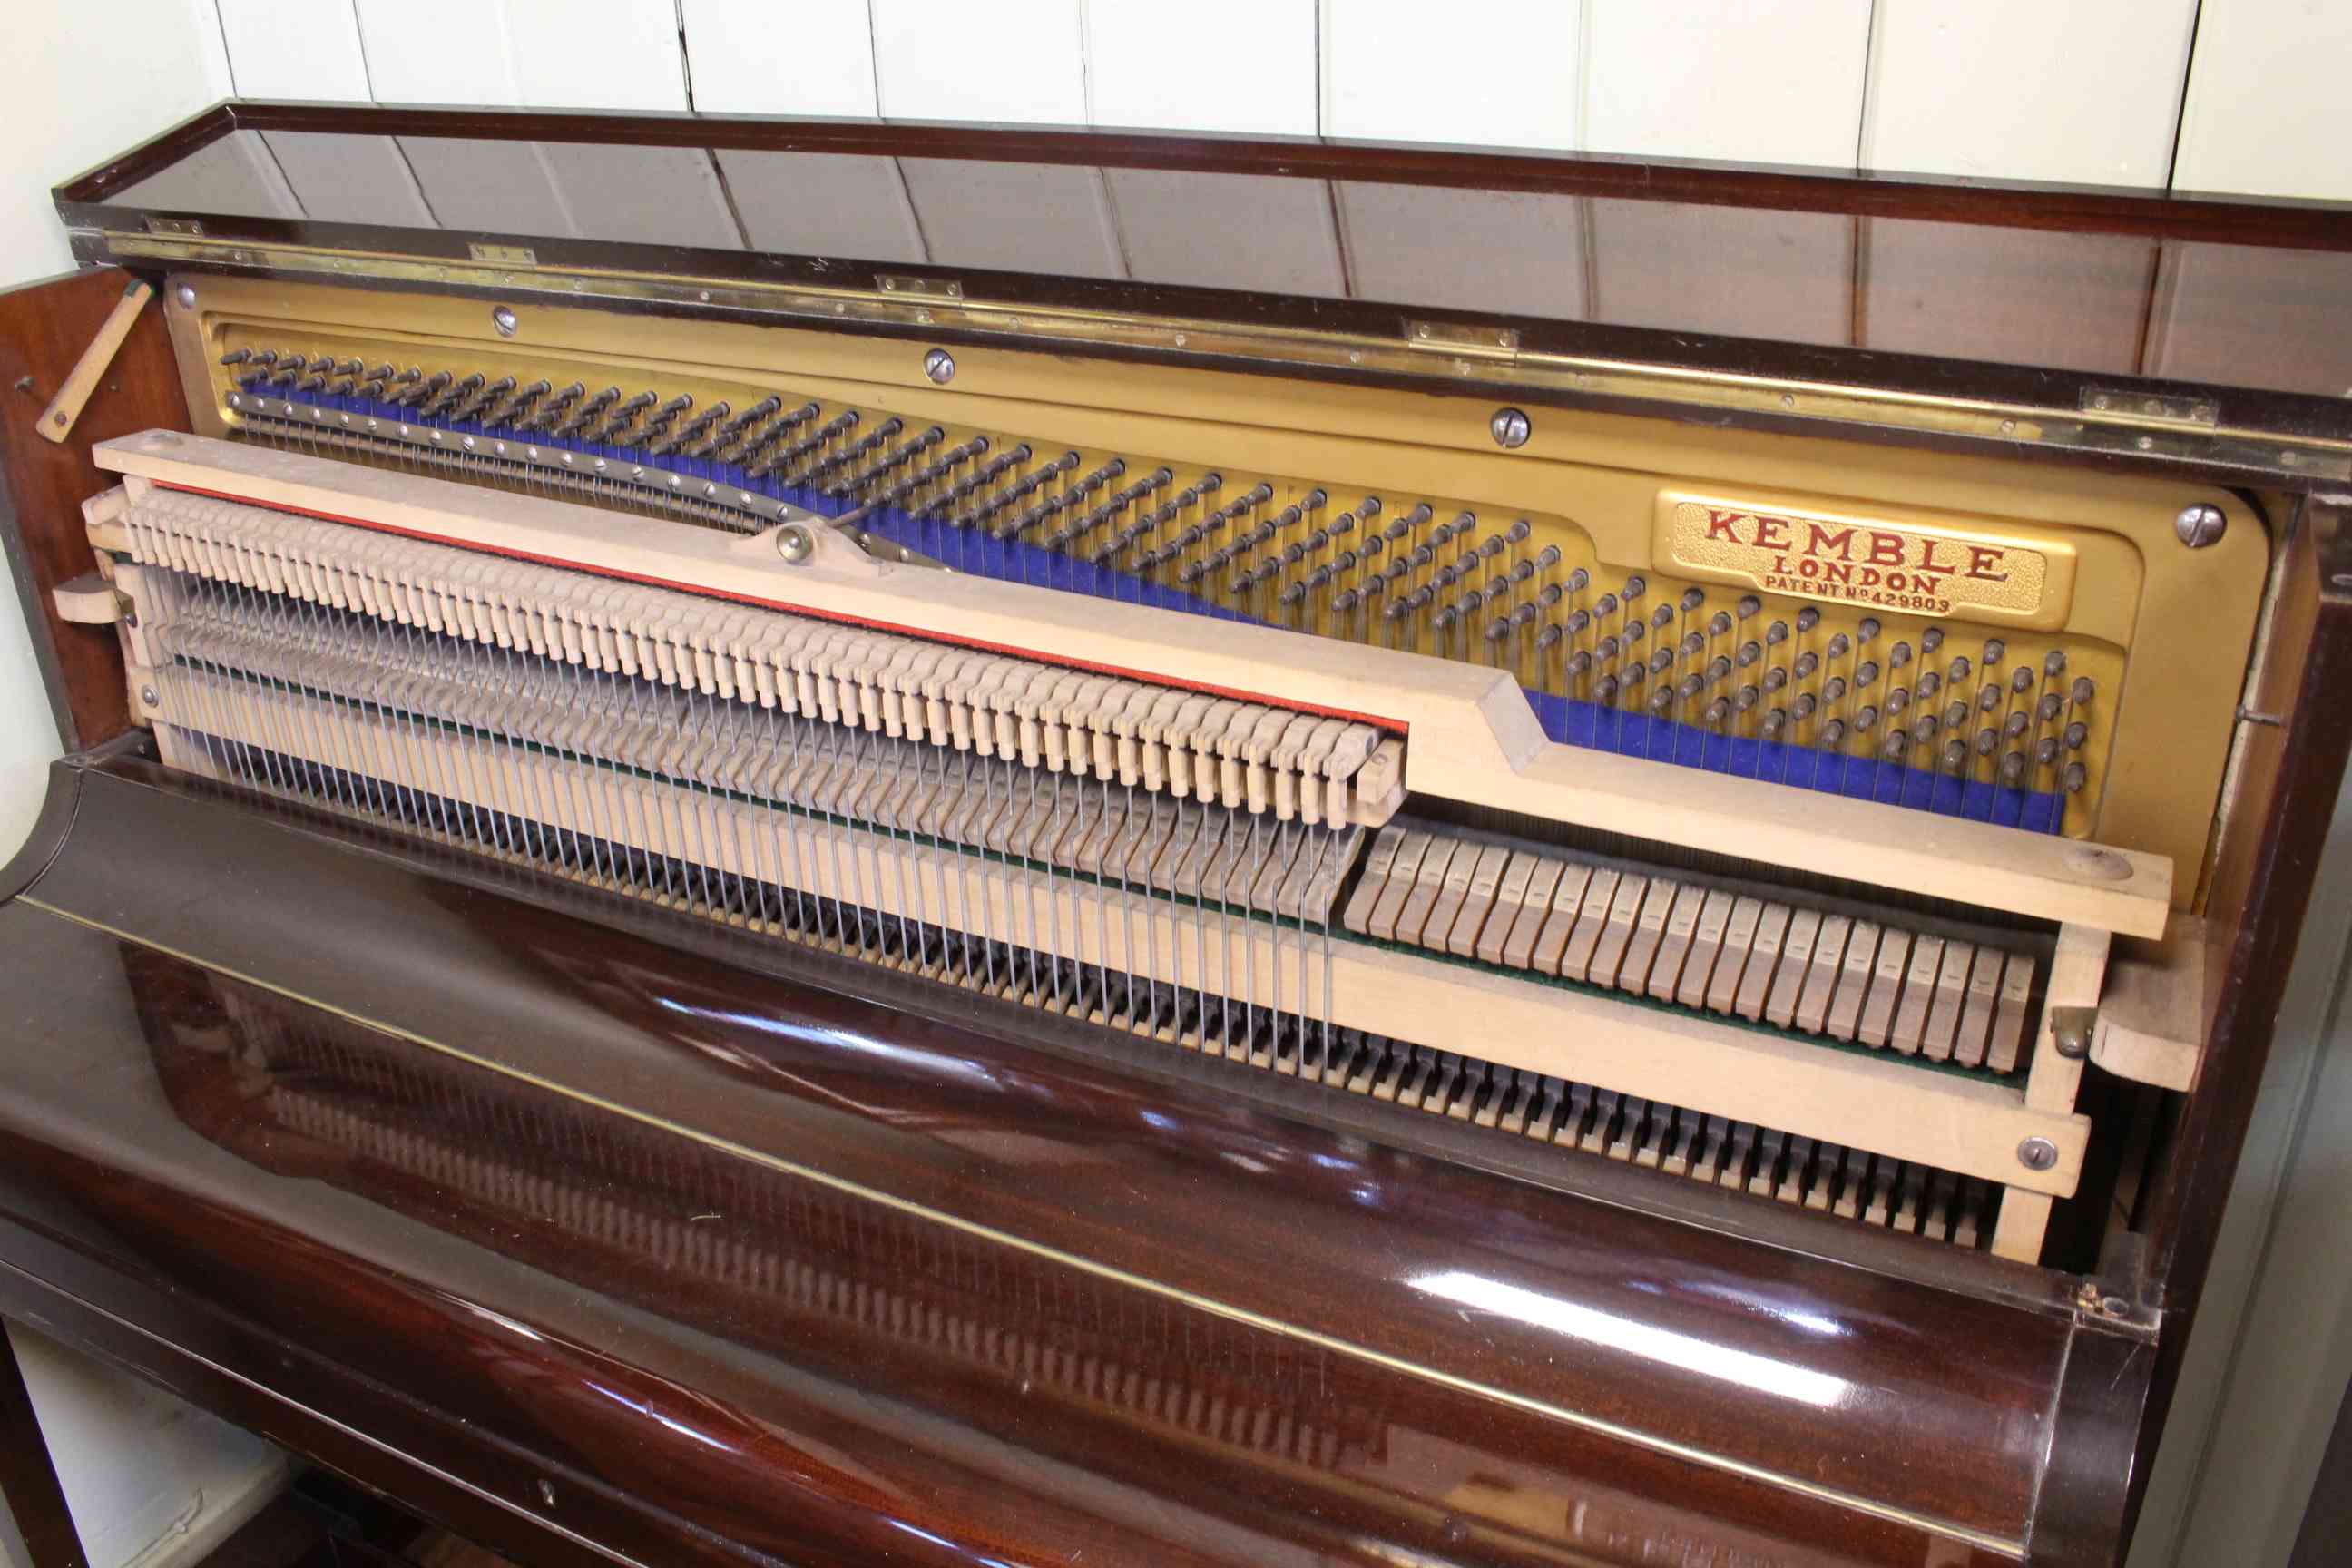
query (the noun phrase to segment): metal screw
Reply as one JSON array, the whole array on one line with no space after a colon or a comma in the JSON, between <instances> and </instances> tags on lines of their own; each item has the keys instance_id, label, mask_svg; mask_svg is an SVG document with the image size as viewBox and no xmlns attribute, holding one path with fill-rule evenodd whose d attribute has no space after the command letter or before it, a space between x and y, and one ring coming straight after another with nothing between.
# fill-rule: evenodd
<instances>
[{"instance_id":1,"label":"metal screw","mask_svg":"<svg viewBox=\"0 0 2352 1568\"><path fill-rule=\"evenodd\" d=\"M2040 1172L2050 1170L2057 1163L2058 1149L2049 1139L2036 1135L2024 1139L2018 1147L2018 1157L2021 1164L2030 1171Z\"/></svg>"},{"instance_id":2,"label":"metal screw","mask_svg":"<svg viewBox=\"0 0 2352 1568\"><path fill-rule=\"evenodd\" d=\"M493 327L500 336L511 338L517 333L519 324L517 315L511 308L501 305L492 309L491 317Z\"/></svg>"},{"instance_id":3,"label":"metal screw","mask_svg":"<svg viewBox=\"0 0 2352 1568\"><path fill-rule=\"evenodd\" d=\"M946 384L953 379L957 368L953 357L944 349L934 348L926 353L923 363L924 373L933 384Z\"/></svg>"},{"instance_id":4,"label":"metal screw","mask_svg":"<svg viewBox=\"0 0 2352 1568\"><path fill-rule=\"evenodd\" d=\"M537 1483L537 1492L542 1506L551 1509L556 1505L556 1494L551 1480L541 1477Z\"/></svg>"},{"instance_id":5,"label":"metal screw","mask_svg":"<svg viewBox=\"0 0 2352 1568\"><path fill-rule=\"evenodd\" d=\"M1525 445L1531 435L1531 426L1528 416L1521 410L1515 407L1505 407L1496 411L1490 419L1490 432L1496 444L1507 449L1514 449Z\"/></svg>"},{"instance_id":6,"label":"metal screw","mask_svg":"<svg viewBox=\"0 0 2352 1568\"><path fill-rule=\"evenodd\" d=\"M809 559L814 549L814 538L805 525L795 523L786 525L780 532L778 546L781 556L789 563L798 564Z\"/></svg>"},{"instance_id":7,"label":"metal screw","mask_svg":"<svg viewBox=\"0 0 2352 1568\"><path fill-rule=\"evenodd\" d=\"M152 684L141 687L140 694L142 703L151 707L158 705L160 700L158 690Z\"/></svg>"},{"instance_id":8,"label":"metal screw","mask_svg":"<svg viewBox=\"0 0 2352 1568\"><path fill-rule=\"evenodd\" d=\"M175 297L179 305L184 309L194 309L198 296L191 284L183 283L175 289Z\"/></svg>"},{"instance_id":9,"label":"metal screw","mask_svg":"<svg viewBox=\"0 0 2352 1568\"><path fill-rule=\"evenodd\" d=\"M2197 503L2183 509L2176 518L2175 528L2177 536L2183 544L2191 549L2202 549L2218 542L2225 534L2227 524L2226 516L2220 509L2209 503Z\"/></svg>"}]
</instances>

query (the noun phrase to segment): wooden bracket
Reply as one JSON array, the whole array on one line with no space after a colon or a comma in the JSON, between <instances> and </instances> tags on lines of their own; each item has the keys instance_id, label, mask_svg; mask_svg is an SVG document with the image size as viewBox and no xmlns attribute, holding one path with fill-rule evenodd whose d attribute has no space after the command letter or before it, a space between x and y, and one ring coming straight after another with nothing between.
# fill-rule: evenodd
<instances>
[{"instance_id":1,"label":"wooden bracket","mask_svg":"<svg viewBox=\"0 0 2352 1568\"><path fill-rule=\"evenodd\" d=\"M142 279L131 282L37 421L38 435L53 443L63 443L131 331L141 310L154 293L151 285Z\"/></svg>"},{"instance_id":2,"label":"wooden bracket","mask_svg":"<svg viewBox=\"0 0 2352 1568\"><path fill-rule=\"evenodd\" d=\"M2194 1080L2201 1055L2210 1000L2206 993L2207 931L2202 918L2179 915L2162 942L2119 941L2090 1041L2089 1060L2116 1076L2172 1090L2187 1091Z\"/></svg>"}]
</instances>

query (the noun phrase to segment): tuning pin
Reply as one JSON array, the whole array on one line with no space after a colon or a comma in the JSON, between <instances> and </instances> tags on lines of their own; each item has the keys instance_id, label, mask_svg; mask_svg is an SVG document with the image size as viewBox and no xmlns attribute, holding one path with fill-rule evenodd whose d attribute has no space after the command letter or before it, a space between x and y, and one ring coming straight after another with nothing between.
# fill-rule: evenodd
<instances>
[{"instance_id":1,"label":"tuning pin","mask_svg":"<svg viewBox=\"0 0 2352 1568\"><path fill-rule=\"evenodd\" d=\"M1796 629L1800 635L1810 632L1820 624L1821 613L1817 608L1808 605L1800 609L1796 618Z\"/></svg>"}]
</instances>

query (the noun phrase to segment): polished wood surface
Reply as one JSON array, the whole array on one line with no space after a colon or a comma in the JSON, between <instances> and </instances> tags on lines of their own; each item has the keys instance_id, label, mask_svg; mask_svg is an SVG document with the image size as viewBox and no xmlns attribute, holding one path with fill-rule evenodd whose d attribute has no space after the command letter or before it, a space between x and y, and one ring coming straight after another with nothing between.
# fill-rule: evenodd
<instances>
[{"instance_id":1,"label":"polished wood surface","mask_svg":"<svg viewBox=\"0 0 2352 1568\"><path fill-rule=\"evenodd\" d=\"M1572 1156L1545 1184L1484 1171L1222 1092L1215 1074L1150 1077L972 1004L845 994L762 974L547 907L535 882L478 888L211 799L100 773L66 852L5 921L18 1005L35 1015L6 1059L5 1217L441 1406L443 1418L551 1466L558 1492L652 1493L717 1538L837 1562L931 1538L1021 1561L1062 1552L1262 1563L1279 1542L1339 1561L1642 1561L1673 1541L1791 1563L1969 1561L2120 1506L2121 1465L2088 1463L2084 1494L2062 1507L2040 1479L2049 1447L2105 1447L2063 1426L2073 1365L2129 1393L2146 1373L2146 1339L2084 1324L2063 1280L1895 1237L1917 1279L1836 1257L1839 1227L1811 1224L1810 1254L1580 1194ZM147 896L207 861L240 870L197 904ZM261 968L326 1011L228 978ZM48 1005L26 977L96 974ZM123 948L38 906L142 936Z\"/></svg>"},{"instance_id":2,"label":"polished wood surface","mask_svg":"<svg viewBox=\"0 0 2352 1568\"><path fill-rule=\"evenodd\" d=\"M956 123L661 113L619 115L566 110L246 100L225 102L58 187L60 200L101 202L205 144L239 130L723 149L1234 173L1743 206L2331 250L2352 250L2352 203L2270 200L1948 176L1389 142Z\"/></svg>"},{"instance_id":3,"label":"polished wood surface","mask_svg":"<svg viewBox=\"0 0 2352 1568\"><path fill-rule=\"evenodd\" d=\"M483 246L527 249L536 268L604 268L750 285L871 288L881 274L929 279L999 305L1163 317L1402 340L1412 320L1517 332L1520 352L2011 404L2078 416L2121 389L2221 401L2218 427L2326 438L2352 437L2352 351L2329 322L2352 278L2352 210L2337 205L2187 198L2077 187L2011 186L1828 171L1672 164L1582 155L974 126L244 103L225 106L58 189L59 210L87 258L118 255L109 237L167 242L192 222L209 242L289 245L465 263ZM2126 467L2164 461L2170 443L2137 446L2128 429L2115 442L2021 440L1998 444L2063 460ZM1493 361L1491 386L1529 401L1656 411L1648 402L1515 386L1508 360ZM583 174L567 195L514 151L520 142L559 149ZM396 147L439 198L428 211L407 184L367 177ZM946 324L852 328L949 342L976 340ZM528 291L528 271L503 279L453 273L452 289ZM1761 406L1736 416L1757 428L1805 428ZM270 137L298 139L302 195ZM1385 384L1373 366L1326 378ZM620 289L613 309L661 309Z\"/></svg>"},{"instance_id":4,"label":"polished wood surface","mask_svg":"<svg viewBox=\"0 0 2352 1568\"><path fill-rule=\"evenodd\" d=\"M68 750L97 745L122 732L129 725L121 653L111 627L69 625L58 617L47 589L91 569L80 505L108 484L89 459L91 445L150 427L184 428L186 409L160 311L139 314L104 376L95 384L68 438L59 443L37 437L37 426L46 405L72 374L85 349L124 298L128 274L102 268L0 292L0 535Z\"/></svg>"}]
</instances>

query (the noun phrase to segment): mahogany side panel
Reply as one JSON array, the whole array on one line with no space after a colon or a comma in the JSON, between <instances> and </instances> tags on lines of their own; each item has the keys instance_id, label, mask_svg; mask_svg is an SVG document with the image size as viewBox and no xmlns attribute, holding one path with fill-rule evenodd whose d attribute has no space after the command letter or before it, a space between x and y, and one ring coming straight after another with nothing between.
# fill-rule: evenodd
<instances>
[{"instance_id":1,"label":"mahogany side panel","mask_svg":"<svg viewBox=\"0 0 2352 1568\"><path fill-rule=\"evenodd\" d=\"M117 638L111 628L65 624L54 612L49 589L93 568L79 507L113 482L89 461L91 445L152 427L187 428L186 406L160 308L142 312L65 441L53 444L35 433L38 417L132 279L121 269L98 268L0 292L0 531L67 750L92 748L129 728L123 668Z\"/></svg>"},{"instance_id":2,"label":"mahogany side panel","mask_svg":"<svg viewBox=\"0 0 2352 1568\"><path fill-rule=\"evenodd\" d=\"M2352 507L2312 499L2298 518L2274 618L2272 648L2260 677L2252 708L2279 721L2249 726L2232 829L2224 838L2210 887L2208 973L2221 976L2208 1044L2168 1153L2151 1215L2146 1268L2159 1289L2167 1323L2141 1446L2140 1473L2146 1474L2179 1372L2252 1117L2352 742Z\"/></svg>"}]
</instances>

